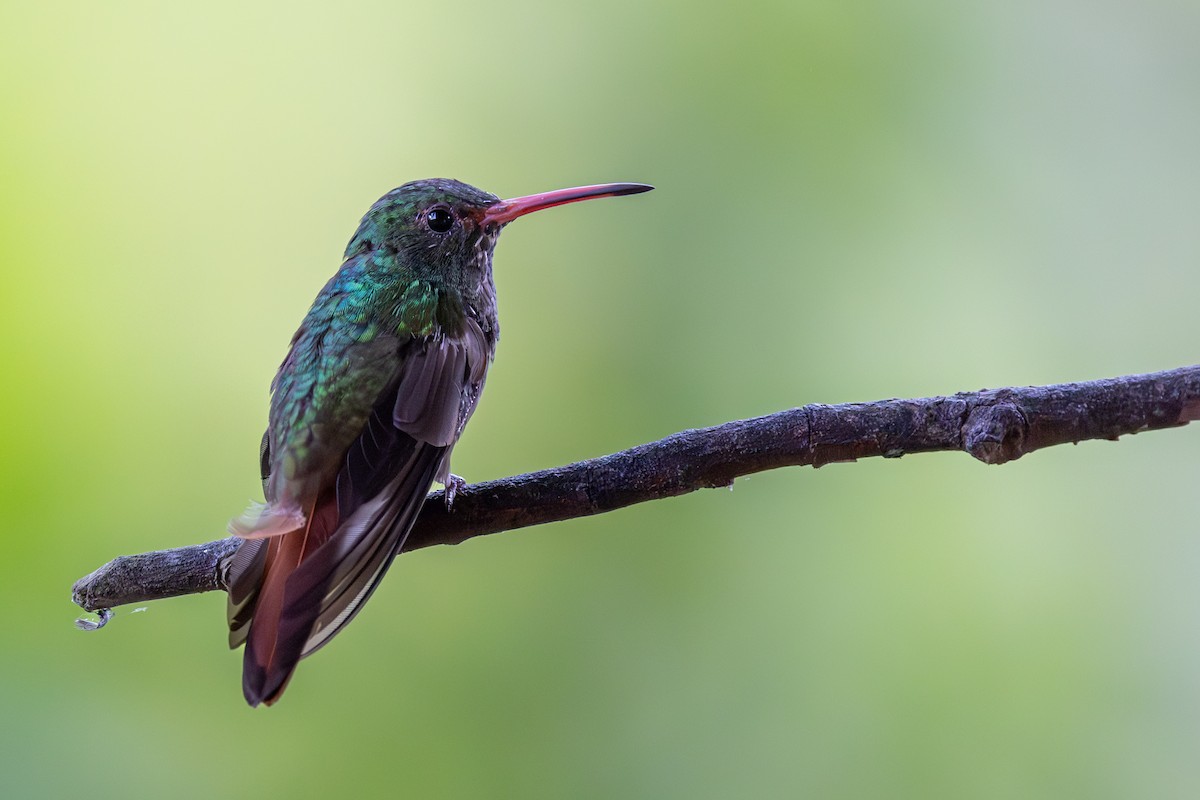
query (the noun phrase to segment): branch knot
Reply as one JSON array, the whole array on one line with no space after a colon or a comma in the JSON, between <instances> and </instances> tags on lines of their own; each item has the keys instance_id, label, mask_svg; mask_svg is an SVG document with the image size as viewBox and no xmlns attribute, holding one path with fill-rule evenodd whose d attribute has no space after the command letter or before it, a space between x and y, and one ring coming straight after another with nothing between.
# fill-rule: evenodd
<instances>
[{"instance_id":1,"label":"branch knot","mask_svg":"<svg viewBox=\"0 0 1200 800\"><path fill-rule=\"evenodd\" d=\"M1007 399L993 403L976 405L970 412L962 430L963 447L966 452L984 463L996 465L1006 463L1025 455L1024 444L1028 424L1021 410Z\"/></svg>"}]
</instances>

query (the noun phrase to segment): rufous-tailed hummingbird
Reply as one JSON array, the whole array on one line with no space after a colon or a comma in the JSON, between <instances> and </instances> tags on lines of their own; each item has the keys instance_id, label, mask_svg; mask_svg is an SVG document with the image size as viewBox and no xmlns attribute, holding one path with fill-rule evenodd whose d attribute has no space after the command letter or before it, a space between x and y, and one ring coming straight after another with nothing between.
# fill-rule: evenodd
<instances>
[{"instance_id":1,"label":"rufous-tailed hummingbird","mask_svg":"<svg viewBox=\"0 0 1200 800\"><path fill-rule=\"evenodd\" d=\"M342 266L316 297L273 381L268 426L260 452L266 504L255 504L229 526L242 540L229 566L229 646L244 644L243 691L251 706L277 701L300 660L323 646L359 612L402 547L433 482L450 483L449 456L477 404L499 336L491 255L503 226L524 214L571 202L648 191L650 185L617 183L574 188L504 200L456 180L434 179L408 183L386 194L368 210L346 249Z\"/></svg>"}]
</instances>

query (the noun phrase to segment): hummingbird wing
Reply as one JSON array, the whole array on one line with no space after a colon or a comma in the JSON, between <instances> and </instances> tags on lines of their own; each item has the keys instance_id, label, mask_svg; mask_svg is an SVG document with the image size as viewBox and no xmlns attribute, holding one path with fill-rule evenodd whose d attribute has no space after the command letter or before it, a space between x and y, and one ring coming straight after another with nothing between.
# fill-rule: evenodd
<instances>
[{"instance_id":1,"label":"hummingbird wing","mask_svg":"<svg viewBox=\"0 0 1200 800\"><path fill-rule=\"evenodd\" d=\"M434 479L447 475L450 451L475 407L485 379L490 353L489 341L476 321L468 319L460 336L413 340L406 344L398 376L379 396L363 429L346 452L334 483L321 493L308 516L306 527L280 536L245 540L230 563L230 645L247 642L242 685L249 703L274 702L283 691L299 659L322 647L358 613L400 550Z\"/></svg>"}]
</instances>

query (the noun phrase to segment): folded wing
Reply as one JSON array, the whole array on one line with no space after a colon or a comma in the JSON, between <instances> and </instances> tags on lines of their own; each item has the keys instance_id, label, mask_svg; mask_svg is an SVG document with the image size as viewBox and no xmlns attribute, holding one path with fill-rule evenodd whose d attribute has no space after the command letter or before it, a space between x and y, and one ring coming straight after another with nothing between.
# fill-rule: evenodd
<instances>
[{"instance_id":1,"label":"folded wing","mask_svg":"<svg viewBox=\"0 0 1200 800\"><path fill-rule=\"evenodd\" d=\"M244 540L231 562L229 582L230 646L246 643L243 676L243 690L250 705L278 700L299 660L323 646L359 612L402 547L433 481L446 478L451 449L476 403L486 375L489 349L480 326L470 320L459 337L415 340L408 344L398 376L379 396L360 435L347 450L335 482L322 492L307 515L307 527L273 538ZM271 460L264 449L264 474Z\"/></svg>"}]
</instances>

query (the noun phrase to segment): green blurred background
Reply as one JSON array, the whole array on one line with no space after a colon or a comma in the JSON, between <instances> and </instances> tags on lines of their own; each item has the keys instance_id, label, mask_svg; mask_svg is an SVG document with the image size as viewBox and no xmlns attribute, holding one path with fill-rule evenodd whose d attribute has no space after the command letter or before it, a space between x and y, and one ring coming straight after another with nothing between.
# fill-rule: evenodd
<instances>
[{"instance_id":1,"label":"green blurred background","mask_svg":"<svg viewBox=\"0 0 1200 800\"><path fill-rule=\"evenodd\" d=\"M7 547L0 572L0 794L6 797L752 797L1055 798L1194 797L1200 794L1200 615L1197 429L1051 449L998 469L952 453L774 472L715 491L409 555L399 560L368 609L333 646L304 664L281 705L251 712L240 698L240 656L225 649L224 597L212 594L158 602L91 635L74 630L70 583L115 555L209 540L257 493L256 458L271 378L292 332L362 214L381 193L414 177L453 176L506 196L599 181L650 181L656 193L550 211L510 227L495 259L504 335L484 402L456 453L455 470L474 482L599 455L678 431L795 406L1088 379L1195 363L1200 244L1200 7L1187 0L962 2L598 3L114 3L5 3L0 19L3 472L0 479Z\"/></svg>"}]
</instances>

